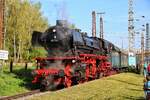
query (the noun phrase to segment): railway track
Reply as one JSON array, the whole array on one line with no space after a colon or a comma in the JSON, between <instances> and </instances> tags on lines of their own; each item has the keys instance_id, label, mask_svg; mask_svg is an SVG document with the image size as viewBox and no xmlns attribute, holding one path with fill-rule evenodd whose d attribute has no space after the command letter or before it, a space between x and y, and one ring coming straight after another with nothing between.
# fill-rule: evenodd
<instances>
[{"instance_id":1,"label":"railway track","mask_svg":"<svg viewBox=\"0 0 150 100\"><path fill-rule=\"evenodd\" d=\"M34 90L29 92L24 93L11 96L4 97L0 98L0 100L10 100L17 99L29 96L36 94L41 92L40 89L36 89L38 90Z\"/></svg>"}]
</instances>

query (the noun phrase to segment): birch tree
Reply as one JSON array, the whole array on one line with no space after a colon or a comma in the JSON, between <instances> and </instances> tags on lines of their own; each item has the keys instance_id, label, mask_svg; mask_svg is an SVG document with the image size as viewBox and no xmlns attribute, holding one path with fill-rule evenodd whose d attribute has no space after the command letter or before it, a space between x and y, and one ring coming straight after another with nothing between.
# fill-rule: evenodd
<instances>
[{"instance_id":1,"label":"birch tree","mask_svg":"<svg viewBox=\"0 0 150 100\"><path fill-rule=\"evenodd\" d=\"M48 27L48 23L46 18L43 17L41 12L40 11L41 7L40 3L32 3L28 0L7 0L7 20L6 30L7 28L6 35L6 46L9 51L10 57L12 57L17 61L27 59L29 58L31 49L32 49L31 42L32 32L35 30L39 31L43 31Z\"/></svg>"}]
</instances>

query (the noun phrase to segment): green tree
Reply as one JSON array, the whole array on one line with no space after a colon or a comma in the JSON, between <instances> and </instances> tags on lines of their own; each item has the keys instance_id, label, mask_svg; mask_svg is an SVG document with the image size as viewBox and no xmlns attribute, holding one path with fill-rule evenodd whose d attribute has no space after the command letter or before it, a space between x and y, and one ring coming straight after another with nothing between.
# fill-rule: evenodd
<instances>
[{"instance_id":1,"label":"green tree","mask_svg":"<svg viewBox=\"0 0 150 100\"><path fill-rule=\"evenodd\" d=\"M41 11L40 12L41 6L41 4L39 3L32 3L28 0L7 0L6 3L7 14L6 15L6 31L6 46L9 51L10 56L15 58L13 59L17 61L22 60L27 60L31 54L30 53L30 52L32 48L31 44L32 32L35 30L40 31L44 31L48 26L47 19L43 17ZM32 51L31 53L33 53Z\"/></svg>"}]
</instances>

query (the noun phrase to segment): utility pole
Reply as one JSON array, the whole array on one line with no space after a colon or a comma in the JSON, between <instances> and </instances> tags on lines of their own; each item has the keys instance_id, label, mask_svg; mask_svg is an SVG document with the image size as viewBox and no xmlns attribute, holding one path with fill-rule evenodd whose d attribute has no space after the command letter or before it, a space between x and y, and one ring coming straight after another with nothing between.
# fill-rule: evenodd
<instances>
[{"instance_id":1,"label":"utility pole","mask_svg":"<svg viewBox=\"0 0 150 100\"><path fill-rule=\"evenodd\" d=\"M146 51L149 51L150 49L150 38L149 27L149 23L146 23L146 37L145 42L146 40L145 45L146 49L145 47Z\"/></svg>"},{"instance_id":2,"label":"utility pole","mask_svg":"<svg viewBox=\"0 0 150 100\"><path fill-rule=\"evenodd\" d=\"M143 28L141 35L141 68L140 73L143 74L144 62L144 30Z\"/></svg>"},{"instance_id":3,"label":"utility pole","mask_svg":"<svg viewBox=\"0 0 150 100\"><path fill-rule=\"evenodd\" d=\"M96 37L96 15L95 11L92 11L92 36L95 37Z\"/></svg>"},{"instance_id":4,"label":"utility pole","mask_svg":"<svg viewBox=\"0 0 150 100\"><path fill-rule=\"evenodd\" d=\"M123 44L123 37L122 40L122 51L124 49Z\"/></svg>"},{"instance_id":5,"label":"utility pole","mask_svg":"<svg viewBox=\"0 0 150 100\"><path fill-rule=\"evenodd\" d=\"M5 5L5 0L0 0L0 49L1 49L5 48L3 47L4 39L4 33L5 29L4 24L4 19Z\"/></svg>"},{"instance_id":6,"label":"utility pole","mask_svg":"<svg viewBox=\"0 0 150 100\"><path fill-rule=\"evenodd\" d=\"M3 48L5 51L6 41L5 39L6 35L6 24L7 20L6 17L7 19L6 15L6 11L7 13L6 8L6 0L2 0L4 1L3 4L4 5L3 10L3 18L4 22L3 20L4 25L3 30L4 34L3 35Z\"/></svg>"},{"instance_id":7,"label":"utility pole","mask_svg":"<svg viewBox=\"0 0 150 100\"><path fill-rule=\"evenodd\" d=\"M128 0L128 27L129 41L129 52L135 53L134 52L134 44L135 38L134 25L134 18L133 14L134 16L133 5L133 0Z\"/></svg>"},{"instance_id":8,"label":"utility pole","mask_svg":"<svg viewBox=\"0 0 150 100\"><path fill-rule=\"evenodd\" d=\"M149 63L150 61L148 59L150 58L148 52L149 54L150 48L150 36L149 27L149 23L146 23L146 29L145 42L145 50L146 56L145 54L146 62Z\"/></svg>"},{"instance_id":9,"label":"utility pole","mask_svg":"<svg viewBox=\"0 0 150 100\"><path fill-rule=\"evenodd\" d=\"M103 29L104 31L103 24L103 19L102 15L106 13L105 12L101 12L96 14L100 15L100 37L102 40L104 36L104 32Z\"/></svg>"}]
</instances>

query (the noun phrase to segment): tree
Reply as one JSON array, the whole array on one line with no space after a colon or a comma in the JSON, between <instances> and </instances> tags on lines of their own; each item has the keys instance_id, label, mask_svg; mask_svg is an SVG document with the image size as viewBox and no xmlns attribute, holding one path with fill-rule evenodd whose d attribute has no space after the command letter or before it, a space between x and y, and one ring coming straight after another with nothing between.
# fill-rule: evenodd
<instances>
[{"instance_id":1,"label":"tree","mask_svg":"<svg viewBox=\"0 0 150 100\"><path fill-rule=\"evenodd\" d=\"M47 19L43 17L41 11L40 13L41 5L40 3L32 3L28 0L7 0L6 7L7 8L7 12L6 16L7 21L6 30L7 28L6 35L6 46L9 51L10 56L15 58L13 59L18 61L20 60L24 60L29 58L31 49L32 49L31 42L32 32L35 30L39 31L43 31L48 27L48 23Z\"/></svg>"}]
</instances>

